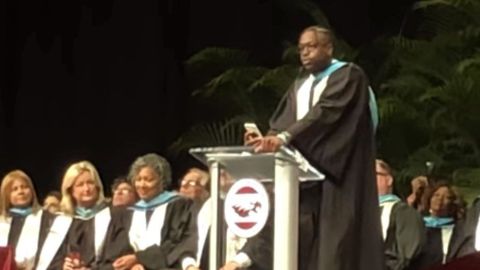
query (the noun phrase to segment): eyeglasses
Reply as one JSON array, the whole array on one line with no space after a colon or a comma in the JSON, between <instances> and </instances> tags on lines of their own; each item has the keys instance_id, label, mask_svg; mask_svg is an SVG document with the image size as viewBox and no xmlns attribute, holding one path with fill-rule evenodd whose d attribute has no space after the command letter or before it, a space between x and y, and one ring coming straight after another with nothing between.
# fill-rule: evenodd
<instances>
[{"instance_id":1,"label":"eyeglasses","mask_svg":"<svg viewBox=\"0 0 480 270\"><path fill-rule=\"evenodd\" d=\"M190 186L192 187L201 186L200 182L198 182L194 180L191 180L185 179L181 181L181 186L183 187Z\"/></svg>"},{"instance_id":2,"label":"eyeglasses","mask_svg":"<svg viewBox=\"0 0 480 270\"><path fill-rule=\"evenodd\" d=\"M389 176L389 174L384 172L376 172L377 175L384 176Z\"/></svg>"},{"instance_id":3,"label":"eyeglasses","mask_svg":"<svg viewBox=\"0 0 480 270\"><path fill-rule=\"evenodd\" d=\"M113 193L125 193L123 194L132 193L133 191L133 190L126 188L118 188L114 190Z\"/></svg>"},{"instance_id":4,"label":"eyeglasses","mask_svg":"<svg viewBox=\"0 0 480 270\"><path fill-rule=\"evenodd\" d=\"M318 48L320 44L318 43L306 43L308 44L304 44L298 45L297 49L299 53L301 53L305 50L307 50L307 52L309 52L313 50Z\"/></svg>"}]
</instances>

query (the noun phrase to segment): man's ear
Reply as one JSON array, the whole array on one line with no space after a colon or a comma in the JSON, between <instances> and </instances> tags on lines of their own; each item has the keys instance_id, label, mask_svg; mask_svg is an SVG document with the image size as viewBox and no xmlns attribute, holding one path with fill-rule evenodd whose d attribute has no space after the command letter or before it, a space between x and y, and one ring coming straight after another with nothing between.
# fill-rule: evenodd
<instances>
[{"instance_id":1,"label":"man's ear","mask_svg":"<svg viewBox=\"0 0 480 270\"><path fill-rule=\"evenodd\" d=\"M388 179L387 182L388 180L388 185L389 187L393 187L393 177L390 175L388 175Z\"/></svg>"},{"instance_id":2,"label":"man's ear","mask_svg":"<svg viewBox=\"0 0 480 270\"><path fill-rule=\"evenodd\" d=\"M333 57L333 44L329 44L327 50L328 53L330 57Z\"/></svg>"}]
</instances>

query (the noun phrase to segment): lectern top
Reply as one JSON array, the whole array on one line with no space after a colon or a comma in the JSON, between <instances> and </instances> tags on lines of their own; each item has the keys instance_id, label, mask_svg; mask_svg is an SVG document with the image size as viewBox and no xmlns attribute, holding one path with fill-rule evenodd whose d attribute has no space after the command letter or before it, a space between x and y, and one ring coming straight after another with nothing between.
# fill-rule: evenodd
<instances>
[{"instance_id":1,"label":"lectern top","mask_svg":"<svg viewBox=\"0 0 480 270\"><path fill-rule=\"evenodd\" d=\"M300 168L299 173L299 177L301 181L312 180L323 180L325 176L307 163L299 153L289 148L283 147L277 153L255 153L253 147L249 146L221 146L219 147L203 147L190 149L190 153L196 158L204 164L208 166L215 162L221 164L235 179L248 178L252 177L263 180L274 179L274 174L275 162L288 162L296 164Z\"/></svg>"}]
</instances>

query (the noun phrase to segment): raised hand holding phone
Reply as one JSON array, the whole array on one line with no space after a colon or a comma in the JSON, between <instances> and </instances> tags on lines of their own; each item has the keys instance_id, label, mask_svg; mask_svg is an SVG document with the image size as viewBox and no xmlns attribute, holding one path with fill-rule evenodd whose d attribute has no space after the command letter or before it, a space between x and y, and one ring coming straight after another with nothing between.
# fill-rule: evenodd
<instances>
[{"instance_id":1,"label":"raised hand holding phone","mask_svg":"<svg viewBox=\"0 0 480 270\"><path fill-rule=\"evenodd\" d=\"M245 145L254 146L255 146L260 143L263 137L260 131L255 123L248 122L243 124L246 131L244 135L244 141Z\"/></svg>"}]
</instances>

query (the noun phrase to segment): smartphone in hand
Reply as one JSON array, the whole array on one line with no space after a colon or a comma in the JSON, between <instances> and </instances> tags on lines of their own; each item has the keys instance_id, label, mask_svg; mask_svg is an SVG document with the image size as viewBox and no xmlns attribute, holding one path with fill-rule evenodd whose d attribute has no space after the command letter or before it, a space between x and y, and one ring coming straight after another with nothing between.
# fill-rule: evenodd
<instances>
[{"instance_id":1,"label":"smartphone in hand","mask_svg":"<svg viewBox=\"0 0 480 270\"><path fill-rule=\"evenodd\" d=\"M260 138L263 137L262 133L255 123L245 123L243 125L248 133L252 133L252 136L253 138L260 137Z\"/></svg>"}]
</instances>

